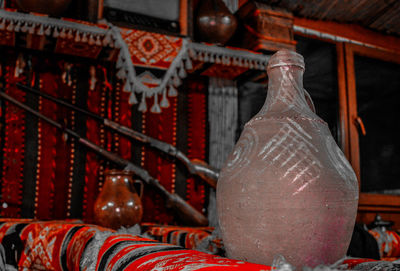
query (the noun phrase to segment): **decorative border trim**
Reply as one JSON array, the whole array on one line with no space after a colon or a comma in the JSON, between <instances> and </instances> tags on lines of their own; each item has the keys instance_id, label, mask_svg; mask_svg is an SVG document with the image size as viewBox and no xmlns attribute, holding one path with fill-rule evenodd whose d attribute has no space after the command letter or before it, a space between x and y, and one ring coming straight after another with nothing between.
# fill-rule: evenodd
<instances>
[{"instance_id":1,"label":"decorative border trim","mask_svg":"<svg viewBox=\"0 0 400 271\"><path fill-rule=\"evenodd\" d=\"M182 80L187 76L187 71L193 69L192 61L195 60L203 62L222 64L248 68L258 70L265 70L270 56L239 49L235 49L191 42L188 38L182 39L182 46L178 54L172 62L161 81L159 86L152 88L145 86L137 77L131 58L128 45L123 38L118 27L109 24L116 48L120 49L116 66L118 70L117 77L125 82L123 90L131 93L129 100L129 104L137 104L138 100L135 93L142 94L141 101L138 108L142 113L147 111L146 97L154 97L154 103L150 110L153 113L161 113L161 108L165 108L169 107L167 96L174 97L177 95L177 87L181 86ZM163 95L159 104L158 100L158 95Z\"/></svg>"},{"instance_id":2,"label":"decorative border trim","mask_svg":"<svg viewBox=\"0 0 400 271\"><path fill-rule=\"evenodd\" d=\"M40 16L4 10L0 9L0 30L5 30L33 34L51 36L55 38L59 37L64 38L74 38L76 42L86 42L93 46L93 44L113 47L113 45L109 29L105 29L97 26L86 23L80 23L66 20L62 20L45 16Z\"/></svg>"},{"instance_id":3,"label":"decorative border trim","mask_svg":"<svg viewBox=\"0 0 400 271\"><path fill-rule=\"evenodd\" d=\"M264 55L260 53L256 53L242 49L234 49L212 45L191 42L189 46L190 50L189 52L192 59L212 63L220 63L222 64L236 66L259 70L266 70L267 65L270 57L269 55Z\"/></svg>"}]
</instances>

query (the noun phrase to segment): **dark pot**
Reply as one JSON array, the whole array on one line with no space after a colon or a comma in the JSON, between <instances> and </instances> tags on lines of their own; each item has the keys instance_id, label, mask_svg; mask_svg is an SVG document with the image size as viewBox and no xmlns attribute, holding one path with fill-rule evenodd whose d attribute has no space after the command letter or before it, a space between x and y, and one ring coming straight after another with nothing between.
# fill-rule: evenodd
<instances>
[{"instance_id":1,"label":"dark pot","mask_svg":"<svg viewBox=\"0 0 400 271\"><path fill-rule=\"evenodd\" d=\"M197 29L201 40L206 42L215 43L222 45L226 43L233 35L237 27L237 20L233 14L231 13L222 0L203 0L201 2L196 20L197 24Z\"/></svg>"},{"instance_id":2,"label":"dark pot","mask_svg":"<svg viewBox=\"0 0 400 271\"><path fill-rule=\"evenodd\" d=\"M16 0L16 2L20 9L27 12L35 12L47 14L54 16L59 16L63 14L66 10L71 2L71 0Z\"/></svg>"},{"instance_id":3,"label":"dark pot","mask_svg":"<svg viewBox=\"0 0 400 271\"><path fill-rule=\"evenodd\" d=\"M132 178L133 172L117 170L110 170L105 173L105 181L101 191L96 200L94 207L94 219L96 224L106 227L118 230L122 227L130 227L140 222L143 214L143 209L140 197L133 186L133 182Z\"/></svg>"}]
</instances>

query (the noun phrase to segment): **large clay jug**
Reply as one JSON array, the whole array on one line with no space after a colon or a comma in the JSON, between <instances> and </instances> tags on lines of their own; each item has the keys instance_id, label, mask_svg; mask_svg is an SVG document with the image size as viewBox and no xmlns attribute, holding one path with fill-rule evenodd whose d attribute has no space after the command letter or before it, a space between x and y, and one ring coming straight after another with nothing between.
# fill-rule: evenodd
<instances>
[{"instance_id":1,"label":"large clay jug","mask_svg":"<svg viewBox=\"0 0 400 271\"><path fill-rule=\"evenodd\" d=\"M140 222L142 218L143 212L142 204L140 198L133 185L132 172L123 170L110 170L105 173L105 181L101 191L94 205L94 215L95 223L105 227L108 227L114 229L118 229L122 227L130 227Z\"/></svg>"},{"instance_id":2,"label":"large clay jug","mask_svg":"<svg viewBox=\"0 0 400 271\"><path fill-rule=\"evenodd\" d=\"M308 266L313 267L320 264L330 264L345 256L351 237L357 212L358 194L358 183L353 170L332 137L327 124L313 112L307 99L302 80L304 69L304 61L302 56L292 51L279 51L270 58L267 69L269 78L268 93L264 106L246 125L233 151L227 160L221 172L217 188L217 208L223 241L225 245L228 257L263 264L271 265L275 255L283 255L288 262L296 266Z\"/></svg>"}]
</instances>

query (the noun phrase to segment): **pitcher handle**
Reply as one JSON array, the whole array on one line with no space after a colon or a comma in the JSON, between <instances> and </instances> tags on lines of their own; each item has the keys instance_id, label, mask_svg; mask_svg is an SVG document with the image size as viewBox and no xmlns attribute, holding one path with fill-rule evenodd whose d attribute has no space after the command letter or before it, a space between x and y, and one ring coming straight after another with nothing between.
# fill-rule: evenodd
<instances>
[{"instance_id":1,"label":"pitcher handle","mask_svg":"<svg viewBox=\"0 0 400 271\"><path fill-rule=\"evenodd\" d=\"M137 191L140 198L142 198L144 189L144 185L142 181L139 179L134 179L133 183L132 184L132 185L135 189L135 191L138 184L140 188L139 187L139 191Z\"/></svg>"},{"instance_id":2,"label":"pitcher handle","mask_svg":"<svg viewBox=\"0 0 400 271\"><path fill-rule=\"evenodd\" d=\"M303 88L303 89L305 96L306 101L308 105L313 112L313 113L317 113L316 112L315 106L309 93Z\"/></svg>"}]
</instances>

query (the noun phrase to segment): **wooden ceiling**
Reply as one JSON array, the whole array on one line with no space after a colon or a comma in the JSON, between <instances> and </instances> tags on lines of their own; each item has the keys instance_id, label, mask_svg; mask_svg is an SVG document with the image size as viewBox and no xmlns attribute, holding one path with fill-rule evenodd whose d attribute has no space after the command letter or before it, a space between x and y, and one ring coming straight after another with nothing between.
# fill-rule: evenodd
<instances>
[{"instance_id":1,"label":"wooden ceiling","mask_svg":"<svg viewBox=\"0 0 400 271\"><path fill-rule=\"evenodd\" d=\"M382 33L400 36L400 0L257 0L271 6L282 7L292 12L295 16L318 20L323 20L340 22L345 23L356 23L368 28Z\"/></svg>"}]
</instances>

